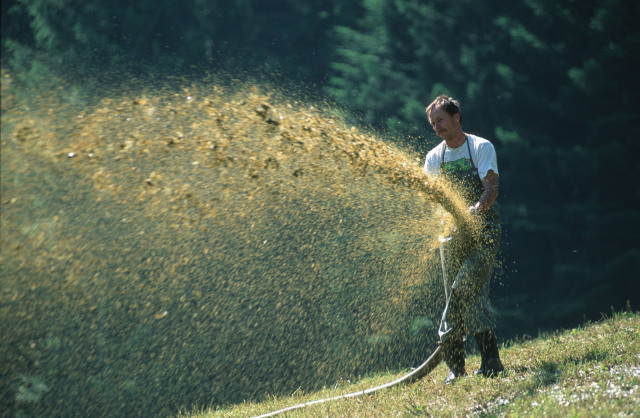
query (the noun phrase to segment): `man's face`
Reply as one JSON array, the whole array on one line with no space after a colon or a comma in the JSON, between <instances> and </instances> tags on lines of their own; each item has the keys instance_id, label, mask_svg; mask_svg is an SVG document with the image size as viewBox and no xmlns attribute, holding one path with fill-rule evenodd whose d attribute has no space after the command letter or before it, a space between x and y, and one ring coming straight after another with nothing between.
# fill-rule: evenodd
<instances>
[{"instance_id":1,"label":"man's face","mask_svg":"<svg viewBox=\"0 0 640 418\"><path fill-rule=\"evenodd\" d=\"M428 115L429 121L437 135L443 139L448 140L454 138L459 132L461 128L460 123L460 115L458 114L450 115L439 106L433 107Z\"/></svg>"}]
</instances>

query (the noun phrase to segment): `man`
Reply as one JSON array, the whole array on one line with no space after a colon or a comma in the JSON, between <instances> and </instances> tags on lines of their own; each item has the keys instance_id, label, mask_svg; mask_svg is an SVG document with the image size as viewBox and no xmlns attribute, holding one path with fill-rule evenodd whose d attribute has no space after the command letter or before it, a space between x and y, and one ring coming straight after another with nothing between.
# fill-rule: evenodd
<instances>
[{"instance_id":1,"label":"man","mask_svg":"<svg viewBox=\"0 0 640 418\"><path fill-rule=\"evenodd\" d=\"M488 294L491 270L500 242L501 229L499 213L494 202L498 194L498 173L496 153L492 144L485 139L462 131L460 107L458 101L441 94L425 109L429 120L436 134L444 140L427 154L424 169L425 173L432 178L443 177L458 187L469 208L469 212L481 223L481 232L473 237L464 236L455 230L450 237L440 239L440 251L444 279L446 303L439 330L440 344L443 348L444 359L451 372L445 382L449 383L466 374L464 341L469 332L473 333L481 354L481 367L476 373L487 377L496 375L505 370L500 359Z\"/></svg>"}]
</instances>

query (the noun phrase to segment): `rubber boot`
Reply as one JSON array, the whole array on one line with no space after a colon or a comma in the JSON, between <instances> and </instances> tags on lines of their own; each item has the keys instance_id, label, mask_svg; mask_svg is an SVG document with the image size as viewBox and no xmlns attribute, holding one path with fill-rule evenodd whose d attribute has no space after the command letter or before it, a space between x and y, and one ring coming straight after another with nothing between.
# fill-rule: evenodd
<instances>
[{"instance_id":1,"label":"rubber boot","mask_svg":"<svg viewBox=\"0 0 640 418\"><path fill-rule=\"evenodd\" d=\"M479 370L474 374L489 377L496 377L500 372L504 371L504 367L500 359L496 336L494 330L484 332L474 335L481 354L481 365Z\"/></svg>"},{"instance_id":2,"label":"rubber boot","mask_svg":"<svg viewBox=\"0 0 640 418\"><path fill-rule=\"evenodd\" d=\"M450 339L443 344L444 360L450 370L450 374L445 380L445 384L449 384L466 374L465 365L465 358L464 341L460 339Z\"/></svg>"}]
</instances>

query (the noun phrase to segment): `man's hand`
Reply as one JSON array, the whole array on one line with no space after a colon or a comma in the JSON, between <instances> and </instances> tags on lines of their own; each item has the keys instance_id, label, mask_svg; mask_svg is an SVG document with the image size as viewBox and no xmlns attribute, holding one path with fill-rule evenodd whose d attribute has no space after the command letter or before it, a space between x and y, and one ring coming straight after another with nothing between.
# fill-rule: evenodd
<instances>
[{"instance_id":1,"label":"man's hand","mask_svg":"<svg viewBox=\"0 0 640 418\"><path fill-rule=\"evenodd\" d=\"M468 213L472 215L478 215L481 213L480 210L480 204L479 202L474 205L469 207L468 209Z\"/></svg>"}]
</instances>

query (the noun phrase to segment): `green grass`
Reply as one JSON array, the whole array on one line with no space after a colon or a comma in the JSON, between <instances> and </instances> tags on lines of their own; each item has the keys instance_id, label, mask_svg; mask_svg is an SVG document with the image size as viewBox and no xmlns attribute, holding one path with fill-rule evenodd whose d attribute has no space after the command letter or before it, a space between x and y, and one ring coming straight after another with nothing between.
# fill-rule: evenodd
<instances>
[{"instance_id":1,"label":"green grass","mask_svg":"<svg viewBox=\"0 0 640 418\"><path fill-rule=\"evenodd\" d=\"M311 406L284 414L289 417L307 416L352 417L427 416L554 416L577 417L640 416L640 313L623 312L615 314L596 323L589 323L577 328L544 335L529 341L510 344L500 351L507 370L503 376L493 379L469 376L451 385L444 385L443 381L448 371L442 363L431 375L412 385L391 388L371 395L339 400ZM342 382L315 393L298 392L286 397L274 397L259 403L248 402L223 408L185 412L181 416L194 418L255 416L313 400L354 392L385 383L402 375L404 371L400 373L373 376L354 383ZM479 365L479 358L471 355L467 362L467 371L474 371Z\"/></svg>"}]
</instances>

